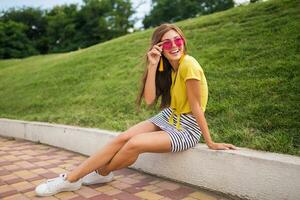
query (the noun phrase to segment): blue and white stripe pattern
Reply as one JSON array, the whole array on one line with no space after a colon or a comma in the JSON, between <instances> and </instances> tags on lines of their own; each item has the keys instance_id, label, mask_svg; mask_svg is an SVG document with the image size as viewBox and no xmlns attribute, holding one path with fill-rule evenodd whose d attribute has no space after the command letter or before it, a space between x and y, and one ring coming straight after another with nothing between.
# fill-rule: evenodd
<instances>
[{"instance_id":1,"label":"blue and white stripe pattern","mask_svg":"<svg viewBox=\"0 0 300 200\"><path fill-rule=\"evenodd\" d=\"M176 152L183 151L195 146L200 140L201 135L201 131L193 115L189 114L181 114L180 120L181 130L176 129L176 126L172 125L169 123L169 119L172 113L172 109L170 108L166 108L153 117L148 120L150 121L156 125L169 134L170 138L171 138L172 152ZM173 116L174 124L176 124L177 120L177 116L175 115Z\"/></svg>"}]
</instances>

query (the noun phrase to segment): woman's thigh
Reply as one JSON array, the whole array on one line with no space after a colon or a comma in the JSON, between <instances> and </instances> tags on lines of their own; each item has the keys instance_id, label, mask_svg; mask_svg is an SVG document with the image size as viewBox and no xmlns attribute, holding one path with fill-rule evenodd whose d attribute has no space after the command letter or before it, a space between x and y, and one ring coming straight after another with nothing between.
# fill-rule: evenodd
<instances>
[{"instance_id":1,"label":"woman's thigh","mask_svg":"<svg viewBox=\"0 0 300 200\"><path fill-rule=\"evenodd\" d=\"M154 132L143 133L133 137L127 142L123 148L130 151L131 150L135 151L139 153L149 152L156 153L162 153L171 152L171 141L170 137L167 132L163 131L156 131Z\"/></svg>"},{"instance_id":2,"label":"woman's thigh","mask_svg":"<svg viewBox=\"0 0 300 200\"><path fill-rule=\"evenodd\" d=\"M143 133L147 133L151 132L160 131L161 129L157 126L151 122L147 120L145 120L131 127L127 130L121 133L119 136L120 137L126 138L126 140L128 140L135 136Z\"/></svg>"}]
</instances>

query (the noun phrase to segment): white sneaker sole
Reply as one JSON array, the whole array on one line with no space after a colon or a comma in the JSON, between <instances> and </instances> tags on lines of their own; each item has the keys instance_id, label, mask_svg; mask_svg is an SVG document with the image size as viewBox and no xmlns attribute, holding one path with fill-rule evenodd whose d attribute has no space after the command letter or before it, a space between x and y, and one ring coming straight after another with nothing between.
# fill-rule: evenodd
<instances>
[{"instance_id":1,"label":"white sneaker sole","mask_svg":"<svg viewBox=\"0 0 300 200\"><path fill-rule=\"evenodd\" d=\"M84 177L83 179L82 182L82 185L86 185L85 186L97 184L106 183L111 182L113 180L114 176L112 173L109 177L102 177L104 176L97 177L93 177L92 180L87 180L90 178L87 178L86 182Z\"/></svg>"},{"instance_id":2,"label":"white sneaker sole","mask_svg":"<svg viewBox=\"0 0 300 200\"><path fill-rule=\"evenodd\" d=\"M66 189L59 190L51 193L45 194L40 193L40 195L37 191L36 194L37 196L44 197L52 196L61 192L69 191L71 191L69 192L78 190L82 187L80 185L78 188L74 188Z\"/></svg>"},{"instance_id":3,"label":"white sneaker sole","mask_svg":"<svg viewBox=\"0 0 300 200\"><path fill-rule=\"evenodd\" d=\"M110 180L95 181L91 182L84 182L81 184L87 186L91 185L105 183L111 182L113 179L112 177Z\"/></svg>"}]
</instances>

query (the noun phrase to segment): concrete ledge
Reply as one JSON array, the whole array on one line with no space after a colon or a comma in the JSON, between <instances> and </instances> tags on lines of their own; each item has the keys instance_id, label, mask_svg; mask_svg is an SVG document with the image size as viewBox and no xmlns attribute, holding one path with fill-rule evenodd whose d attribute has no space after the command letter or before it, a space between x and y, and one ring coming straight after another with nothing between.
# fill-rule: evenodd
<instances>
[{"instance_id":1,"label":"concrete ledge","mask_svg":"<svg viewBox=\"0 0 300 200\"><path fill-rule=\"evenodd\" d=\"M197 146L186 151L177 153L165 153L161 154L149 153L143 153L131 167L148 173L197 186L218 192L245 199L262 200L272 200L276 199L285 200L298 200L300 196L300 157L273 153L250 150L245 148L241 148L236 151L216 151L210 150L203 144L198 144ZM101 148L108 142L114 138L118 133L98 129L86 128L37 122L32 122L4 119L0 119L0 135L4 136L24 139L56 146L87 155L89 155Z\"/></svg>"}]
</instances>

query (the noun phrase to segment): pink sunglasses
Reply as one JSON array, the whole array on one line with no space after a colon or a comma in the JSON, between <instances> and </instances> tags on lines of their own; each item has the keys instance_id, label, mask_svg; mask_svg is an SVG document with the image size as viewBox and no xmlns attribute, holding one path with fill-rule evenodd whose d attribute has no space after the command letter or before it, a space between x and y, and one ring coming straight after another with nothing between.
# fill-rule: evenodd
<instances>
[{"instance_id":1,"label":"pink sunglasses","mask_svg":"<svg viewBox=\"0 0 300 200\"><path fill-rule=\"evenodd\" d=\"M179 38L176 38L173 40L168 39L163 42L162 47L162 48L166 50L170 50L171 49L173 45L172 43L174 40L174 42L177 47L181 47L184 43L184 39L181 37L177 37Z\"/></svg>"}]
</instances>

